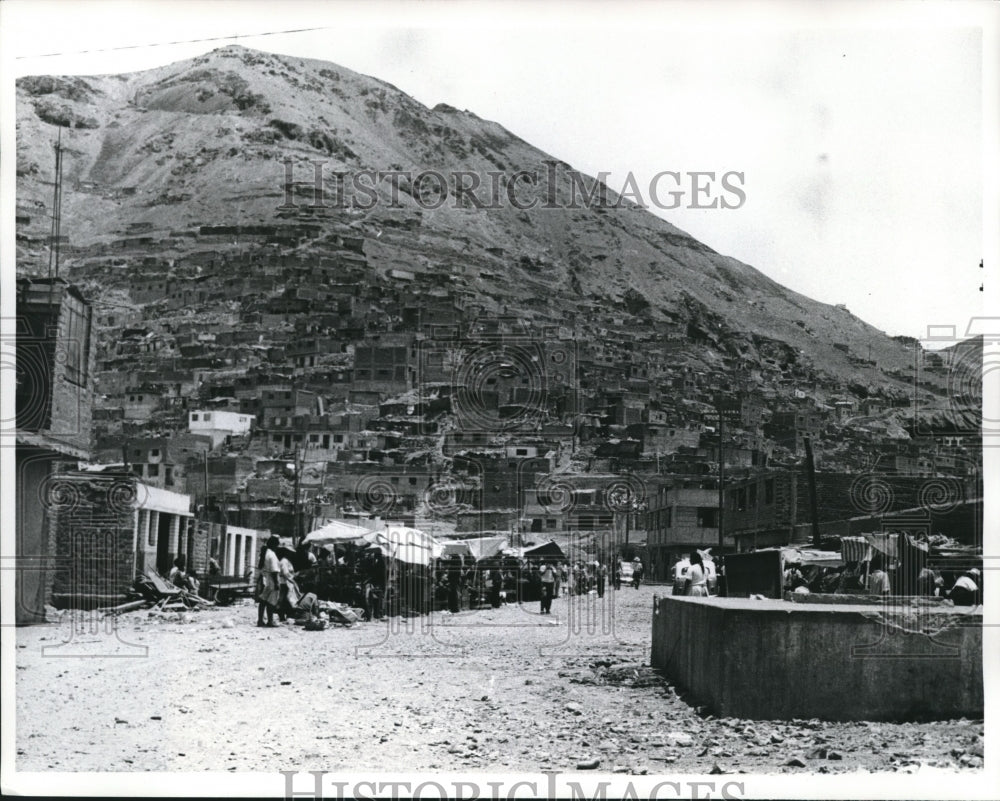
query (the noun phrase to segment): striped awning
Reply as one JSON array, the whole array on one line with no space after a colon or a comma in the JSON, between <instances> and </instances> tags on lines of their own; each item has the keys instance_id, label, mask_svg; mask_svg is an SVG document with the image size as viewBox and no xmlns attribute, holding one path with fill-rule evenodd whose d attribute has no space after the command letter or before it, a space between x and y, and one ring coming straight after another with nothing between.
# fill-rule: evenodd
<instances>
[{"instance_id":1,"label":"striped awning","mask_svg":"<svg viewBox=\"0 0 1000 801\"><path fill-rule=\"evenodd\" d=\"M841 538L841 555L845 562L861 562L870 561L873 554L872 548L867 539L863 536L848 536Z\"/></svg>"}]
</instances>

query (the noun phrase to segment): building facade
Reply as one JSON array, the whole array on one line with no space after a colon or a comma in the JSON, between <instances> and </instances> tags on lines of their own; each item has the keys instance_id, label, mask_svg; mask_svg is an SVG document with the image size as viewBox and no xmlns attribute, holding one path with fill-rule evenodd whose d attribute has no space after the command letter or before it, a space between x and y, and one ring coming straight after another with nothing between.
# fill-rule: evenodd
<instances>
[{"instance_id":1,"label":"building facade","mask_svg":"<svg viewBox=\"0 0 1000 801\"><path fill-rule=\"evenodd\" d=\"M93 397L94 346L91 306L76 287L61 279L21 279L16 282L16 408L15 487L16 497L15 550L16 624L45 622L45 605L51 596L56 556L55 524L61 498L51 478L64 460L71 462L90 458Z\"/></svg>"}]
</instances>

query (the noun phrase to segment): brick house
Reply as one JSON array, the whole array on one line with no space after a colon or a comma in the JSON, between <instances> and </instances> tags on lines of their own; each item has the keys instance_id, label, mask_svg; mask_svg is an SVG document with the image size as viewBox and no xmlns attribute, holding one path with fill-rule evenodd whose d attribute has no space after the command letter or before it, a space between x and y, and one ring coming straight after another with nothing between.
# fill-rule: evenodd
<instances>
[{"instance_id":1,"label":"brick house","mask_svg":"<svg viewBox=\"0 0 1000 801\"><path fill-rule=\"evenodd\" d=\"M188 554L191 565L203 569L207 561L207 544L198 538L190 508L190 496L142 484L133 473L122 471L120 467L103 470L62 471L52 476L51 491L55 513L53 578L48 599L59 608L83 608L115 604L122 601L136 574L152 568L164 575L170 570L174 557L181 553Z\"/></svg>"},{"instance_id":2,"label":"brick house","mask_svg":"<svg viewBox=\"0 0 1000 801\"><path fill-rule=\"evenodd\" d=\"M15 623L22 624L45 622L44 605L51 596L56 564L56 523L60 509L60 496L52 480L61 460L78 460L90 458L93 397L94 341L92 334L92 307L76 287L61 279L22 279L16 282L16 333L15 347L17 366L15 397L16 422L15 441L15 554L17 569Z\"/></svg>"},{"instance_id":3,"label":"brick house","mask_svg":"<svg viewBox=\"0 0 1000 801\"><path fill-rule=\"evenodd\" d=\"M647 544L659 573L655 578L666 579L668 568L695 548L719 548L718 511L718 481L710 476L679 476L654 481L649 489L649 505L646 525L648 536ZM727 550L735 547L735 538L727 534L724 545Z\"/></svg>"}]
</instances>

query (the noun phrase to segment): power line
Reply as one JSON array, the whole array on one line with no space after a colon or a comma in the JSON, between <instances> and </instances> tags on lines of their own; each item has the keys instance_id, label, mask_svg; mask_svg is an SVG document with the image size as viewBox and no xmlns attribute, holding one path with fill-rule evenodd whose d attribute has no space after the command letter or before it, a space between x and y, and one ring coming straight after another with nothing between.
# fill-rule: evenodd
<instances>
[{"instance_id":1,"label":"power line","mask_svg":"<svg viewBox=\"0 0 1000 801\"><path fill-rule=\"evenodd\" d=\"M323 26L313 28L295 29L248 34L239 34L193 39L120 46L76 51L70 51L31 55L16 56L15 60L87 54L145 48L150 47L167 46L192 43L198 43L233 40L267 36L329 30L331 26Z\"/></svg>"}]
</instances>

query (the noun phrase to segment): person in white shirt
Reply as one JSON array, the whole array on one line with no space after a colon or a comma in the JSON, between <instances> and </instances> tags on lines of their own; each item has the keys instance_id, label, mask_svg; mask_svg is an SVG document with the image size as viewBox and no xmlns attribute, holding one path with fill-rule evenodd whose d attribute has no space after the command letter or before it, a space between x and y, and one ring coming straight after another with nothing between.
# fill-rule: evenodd
<instances>
[{"instance_id":1,"label":"person in white shirt","mask_svg":"<svg viewBox=\"0 0 1000 801\"><path fill-rule=\"evenodd\" d=\"M689 557L690 566L687 575L686 594L690 596L699 596L704 597L708 596L707 575L701 555L697 550L691 553Z\"/></svg>"},{"instance_id":2,"label":"person in white shirt","mask_svg":"<svg viewBox=\"0 0 1000 801\"><path fill-rule=\"evenodd\" d=\"M966 571L957 579L948 594L955 605L964 606L972 606L978 604L979 587L976 580L979 576L979 572L976 568Z\"/></svg>"},{"instance_id":3,"label":"person in white shirt","mask_svg":"<svg viewBox=\"0 0 1000 801\"><path fill-rule=\"evenodd\" d=\"M551 605L554 591L555 577L555 572L552 566L547 563L543 563L540 573L541 594L540 603L540 614L551 614Z\"/></svg>"},{"instance_id":4,"label":"person in white shirt","mask_svg":"<svg viewBox=\"0 0 1000 801\"><path fill-rule=\"evenodd\" d=\"M280 571L280 566L276 551L279 543L278 537L272 536L262 548L258 563L258 620L257 625L273 627L277 625L274 621L274 613L280 600L280 593L278 576ZM264 622L264 614L266 610L268 621L266 625Z\"/></svg>"}]
</instances>

